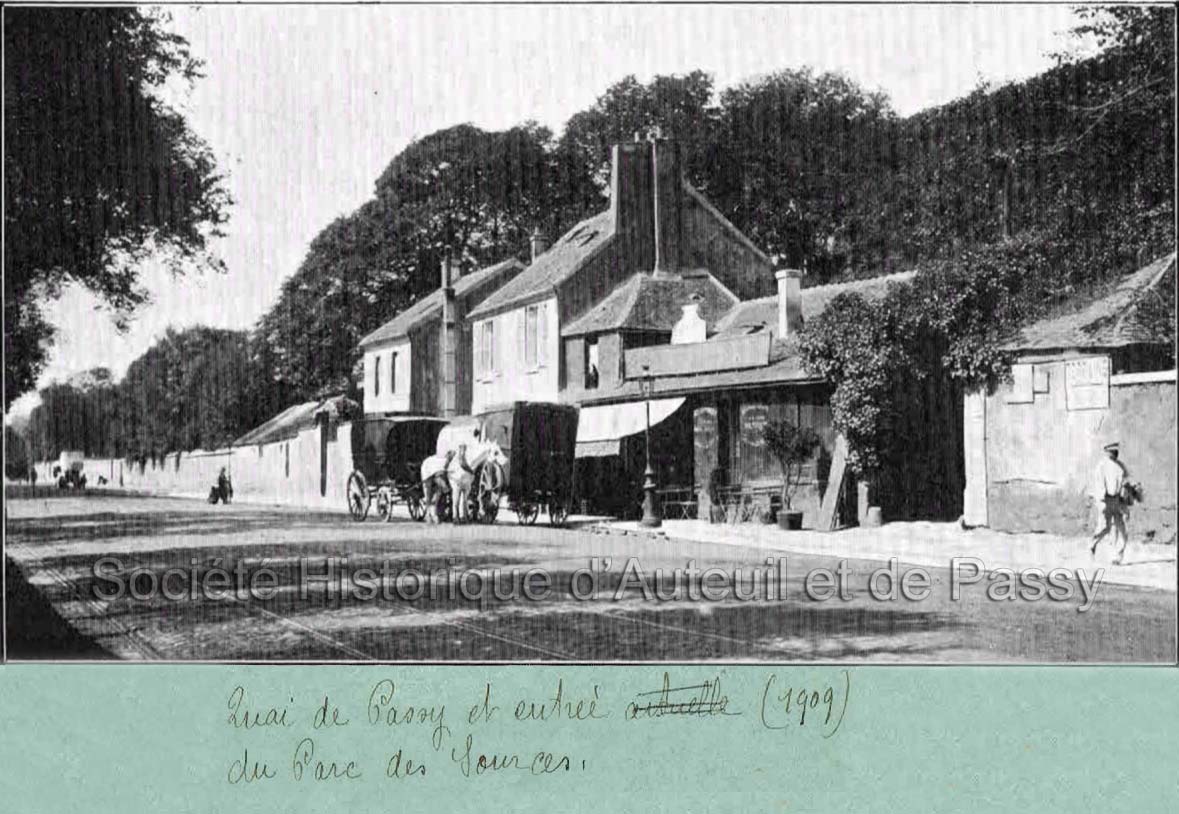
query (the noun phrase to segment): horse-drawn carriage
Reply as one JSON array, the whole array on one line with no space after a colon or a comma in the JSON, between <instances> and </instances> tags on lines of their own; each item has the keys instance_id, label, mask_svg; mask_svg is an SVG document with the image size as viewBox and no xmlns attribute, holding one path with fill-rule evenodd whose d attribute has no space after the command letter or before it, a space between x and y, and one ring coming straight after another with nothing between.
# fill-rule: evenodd
<instances>
[{"instance_id":1,"label":"horse-drawn carriage","mask_svg":"<svg viewBox=\"0 0 1179 814\"><path fill-rule=\"evenodd\" d=\"M354 469L347 478L347 496L349 512L354 521L364 521L374 500L377 517L388 520L397 501L404 503L413 519L421 520L425 514L420 468L423 460L433 454L439 433L449 423L446 419L424 416L393 416L358 419L351 425L351 446Z\"/></svg>"},{"instance_id":2,"label":"horse-drawn carriage","mask_svg":"<svg viewBox=\"0 0 1179 814\"><path fill-rule=\"evenodd\" d=\"M451 453L452 466L460 444L466 447L472 481L467 503L467 516L472 520L488 523L494 522L503 503L513 510L521 524L533 524L543 508L553 525L562 525L568 517L573 500L573 478L578 412L575 406L536 402L516 402L510 405L491 409L478 415L458 419L439 435L437 457ZM427 488L435 502L434 509L440 519L453 514L452 497L440 477L437 489Z\"/></svg>"},{"instance_id":3,"label":"horse-drawn carriage","mask_svg":"<svg viewBox=\"0 0 1179 814\"><path fill-rule=\"evenodd\" d=\"M77 489L85 489L87 481L86 477L83 473L84 465L84 453L80 451L63 451L60 455L59 462L54 468L53 473L60 489L72 488Z\"/></svg>"}]
</instances>

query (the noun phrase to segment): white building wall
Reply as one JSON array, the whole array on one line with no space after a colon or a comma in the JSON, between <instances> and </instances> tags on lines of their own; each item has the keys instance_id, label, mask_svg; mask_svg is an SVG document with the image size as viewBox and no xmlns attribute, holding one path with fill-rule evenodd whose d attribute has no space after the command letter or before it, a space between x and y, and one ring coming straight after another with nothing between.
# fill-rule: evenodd
<instances>
[{"instance_id":1,"label":"white building wall","mask_svg":"<svg viewBox=\"0 0 1179 814\"><path fill-rule=\"evenodd\" d=\"M410 408L411 370L411 345L408 339L396 343L383 345L366 349L364 359L364 410L365 414L388 412L408 412ZM390 358L396 352L396 375L391 382ZM376 392L377 364L380 364L380 393ZM395 388L391 387L391 383L395 383Z\"/></svg>"},{"instance_id":2,"label":"white building wall","mask_svg":"<svg viewBox=\"0 0 1179 814\"><path fill-rule=\"evenodd\" d=\"M120 489L157 495L197 498L205 498L216 481L221 468L226 467L232 481L235 502L271 505L283 505L347 512L346 483L352 468L350 423L342 423L337 428L334 440L329 436L326 453L327 465L326 489L321 494L320 430L318 426L304 429L294 438L262 445L180 454L178 467L176 453L169 453L162 464L147 462L142 473L138 465L118 459L86 459L83 470L89 489ZM38 488L57 490L50 475L56 461L38 463ZM104 487L97 485L98 475L106 476L110 483Z\"/></svg>"},{"instance_id":3,"label":"white building wall","mask_svg":"<svg viewBox=\"0 0 1179 814\"><path fill-rule=\"evenodd\" d=\"M559 318L555 297L474 322L472 331L474 368L472 396L472 412L477 413L491 406L519 400L558 402L560 377L559 362ZM538 307L538 350L536 364L526 363L524 356L525 315L528 307ZM493 322L494 347L491 366L486 365L484 355L479 350L485 323Z\"/></svg>"}]
</instances>

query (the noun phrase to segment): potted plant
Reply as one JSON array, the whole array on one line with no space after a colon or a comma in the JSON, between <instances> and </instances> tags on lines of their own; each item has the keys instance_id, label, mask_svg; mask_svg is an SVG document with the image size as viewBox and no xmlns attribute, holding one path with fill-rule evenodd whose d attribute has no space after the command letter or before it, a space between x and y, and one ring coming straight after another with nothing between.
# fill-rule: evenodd
<instances>
[{"instance_id":1,"label":"potted plant","mask_svg":"<svg viewBox=\"0 0 1179 814\"><path fill-rule=\"evenodd\" d=\"M793 510L792 501L801 479L803 467L812 457L820 442L818 434L811 428L797 426L786 420L767 421L763 431L764 441L769 452L779 464L782 472L782 508L778 515L778 524L781 529L798 530L802 525L802 512Z\"/></svg>"}]
</instances>

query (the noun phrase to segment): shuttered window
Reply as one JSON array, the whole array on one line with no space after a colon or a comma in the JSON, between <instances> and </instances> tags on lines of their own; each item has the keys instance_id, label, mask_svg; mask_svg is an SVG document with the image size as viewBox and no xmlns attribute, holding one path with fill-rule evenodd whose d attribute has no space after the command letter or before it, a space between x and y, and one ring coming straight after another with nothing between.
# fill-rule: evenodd
<instances>
[{"instance_id":1,"label":"shuttered window","mask_svg":"<svg viewBox=\"0 0 1179 814\"><path fill-rule=\"evenodd\" d=\"M524 344L523 357L525 365L529 370L538 367L538 327L539 307L536 305L526 306L524 313Z\"/></svg>"},{"instance_id":2,"label":"shuttered window","mask_svg":"<svg viewBox=\"0 0 1179 814\"><path fill-rule=\"evenodd\" d=\"M390 354L390 393L394 394L397 392L396 371L398 354L394 352Z\"/></svg>"},{"instance_id":3,"label":"shuttered window","mask_svg":"<svg viewBox=\"0 0 1179 814\"><path fill-rule=\"evenodd\" d=\"M494 320L488 320L476 325L474 356L476 377L482 380L489 379L498 367L498 356L495 341Z\"/></svg>"},{"instance_id":4,"label":"shuttered window","mask_svg":"<svg viewBox=\"0 0 1179 814\"><path fill-rule=\"evenodd\" d=\"M548 361L547 350L548 341L547 308L547 303L542 303L537 306L537 367L545 367Z\"/></svg>"},{"instance_id":5,"label":"shuttered window","mask_svg":"<svg viewBox=\"0 0 1179 814\"><path fill-rule=\"evenodd\" d=\"M373 357L374 359L374 395L380 395L380 373L381 357L377 355Z\"/></svg>"},{"instance_id":6,"label":"shuttered window","mask_svg":"<svg viewBox=\"0 0 1179 814\"><path fill-rule=\"evenodd\" d=\"M500 367L500 359L496 341L494 320L489 320L486 324L486 338L488 349L488 371L489 375L493 375L499 371Z\"/></svg>"}]
</instances>

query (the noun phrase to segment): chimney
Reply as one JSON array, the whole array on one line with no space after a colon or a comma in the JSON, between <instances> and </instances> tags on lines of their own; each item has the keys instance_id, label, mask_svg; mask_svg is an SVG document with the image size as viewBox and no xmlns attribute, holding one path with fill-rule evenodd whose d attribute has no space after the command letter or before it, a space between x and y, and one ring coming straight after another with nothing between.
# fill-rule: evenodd
<instances>
[{"instance_id":1,"label":"chimney","mask_svg":"<svg viewBox=\"0 0 1179 814\"><path fill-rule=\"evenodd\" d=\"M803 320L801 304L801 271L794 269L786 269L775 272L778 291L778 320L777 335L780 340L798 332L803 324Z\"/></svg>"},{"instance_id":2,"label":"chimney","mask_svg":"<svg viewBox=\"0 0 1179 814\"><path fill-rule=\"evenodd\" d=\"M699 309L701 298L698 294L693 294L689 302L682 306L682 316L672 329L671 344L697 343L706 341L707 331L706 323L700 313Z\"/></svg>"},{"instance_id":3,"label":"chimney","mask_svg":"<svg viewBox=\"0 0 1179 814\"><path fill-rule=\"evenodd\" d=\"M637 141L615 144L612 149L610 196L611 213L617 235L625 247L627 265L636 270L652 269L654 265L653 227L654 209L652 198L652 171L651 144Z\"/></svg>"},{"instance_id":4,"label":"chimney","mask_svg":"<svg viewBox=\"0 0 1179 814\"><path fill-rule=\"evenodd\" d=\"M457 398L457 373L456 369L457 343L457 321L452 258L449 246L445 252L441 268L441 279L443 296L441 369L440 412L442 417L452 417L456 414Z\"/></svg>"},{"instance_id":5,"label":"chimney","mask_svg":"<svg viewBox=\"0 0 1179 814\"><path fill-rule=\"evenodd\" d=\"M654 254L653 272L657 275L678 273L682 266L681 248L683 199L684 194L680 145L676 142L655 137L651 142L652 175L654 180L653 201L654 236Z\"/></svg>"},{"instance_id":6,"label":"chimney","mask_svg":"<svg viewBox=\"0 0 1179 814\"><path fill-rule=\"evenodd\" d=\"M534 230L531 236L531 262L535 263L539 256L548 250L550 245L548 237L538 225Z\"/></svg>"}]
</instances>

